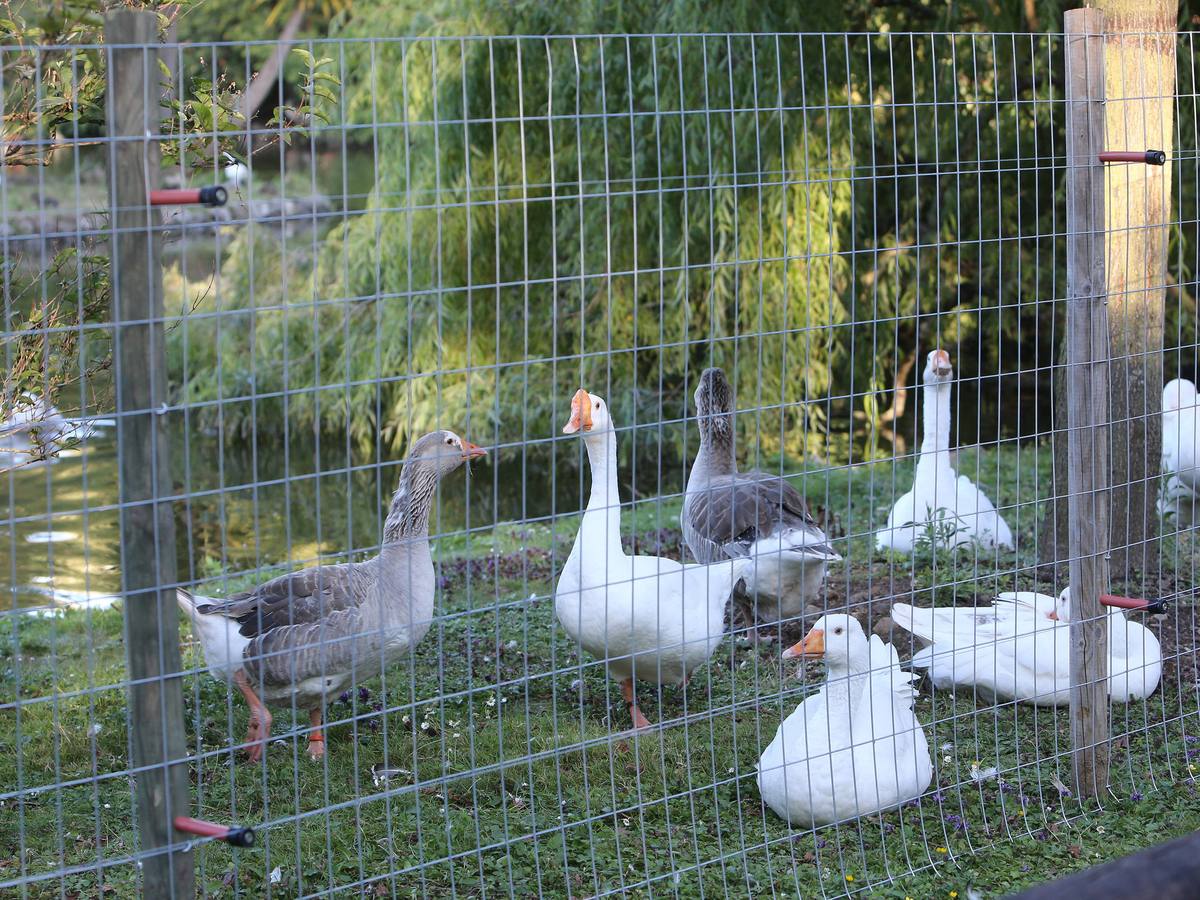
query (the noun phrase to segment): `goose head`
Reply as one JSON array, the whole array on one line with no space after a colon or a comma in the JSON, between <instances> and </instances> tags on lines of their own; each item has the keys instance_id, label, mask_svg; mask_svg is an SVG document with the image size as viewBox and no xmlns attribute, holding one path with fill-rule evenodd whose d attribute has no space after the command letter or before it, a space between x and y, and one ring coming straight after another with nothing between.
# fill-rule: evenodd
<instances>
[{"instance_id":1,"label":"goose head","mask_svg":"<svg viewBox=\"0 0 1200 900\"><path fill-rule=\"evenodd\" d=\"M801 641L784 651L783 658L823 658L829 669L835 671L860 670L865 667L869 658L869 644L859 622L851 616L843 614L829 614L819 619Z\"/></svg>"},{"instance_id":2,"label":"goose head","mask_svg":"<svg viewBox=\"0 0 1200 900\"><path fill-rule=\"evenodd\" d=\"M409 454L409 464L436 478L444 477L469 461L486 455L485 449L462 438L452 431L444 430L429 433L418 439L413 445Z\"/></svg>"},{"instance_id":3,"label":"goose head","mask_svg":"<svg viewBox=\"0 0 1200 900\"><path fill-rule=\"evenodd\" d=\"M613 431L614 427L605 401L599 396L592 394L581 388L577 391L572 400L570 417L563 429L564 434L580 433L586 440L595 435L602 435Z\"/></svg>"},{"instance_id":4,"label":"goose head","mask_svg":"<svg viewBox=\"0 0 1200 900\"><path fill-rule=\"evenodd\" d=\"M927 385L938 385L950 382L953 378L954 373L949 353L939 348L930 352L927 357L927 363L923 373L923 382Z\"/></svg>"},{"instance_id":5,"label":"goose head","mask_svg":"<svg viewBox=\"0 0 1200 900\"><path fill-rule=\"evenodd\" d=\"M1185 379L1174 379L1165 385L1162 394L1162 412L1170 412L1197 405L1197 388L1192 382Z\"/></svg>"},{"instance_id":6,"label":"goose head","mask_svg":"<svg viewBox=\"0 0 1200 900\"><path fill-rule=\"evenodd\" d=\"M1070 587L1066 586L1059 594L1053 611L1047 614L1047 618L1055 621L1066 622L1070 622Z\"/></svg>"}]
</instances>

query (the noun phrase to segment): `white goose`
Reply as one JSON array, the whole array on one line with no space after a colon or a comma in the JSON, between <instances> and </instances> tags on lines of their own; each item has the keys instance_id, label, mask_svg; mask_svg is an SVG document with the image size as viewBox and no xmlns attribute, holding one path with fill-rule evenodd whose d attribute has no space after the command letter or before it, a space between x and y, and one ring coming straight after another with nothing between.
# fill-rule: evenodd
<instances>
[{"instance_id":1,"label":"white goose","mask_svg":"<svg viewBox=\"0 0 1200 900\"><path fill-rule=\"evenodd\" d=\"M651 725L636 706L634 678L660 683L677 683L686 680L694 669L705 664L725 636L724 613L734 587L750 565L749 560L732 560L709 565L684 566L667 558L626 555L621 543L619 495L617 481L617 436L604 400L581 389L573 397L570 420L563 430L566 434L582 433L592 473L591 493L577 537L555 587L556 616L570 636L589 654L605 661L610 676L618 680L637 729Z\"/></svg>"},{"instance_id":2,"label":"white goose","mask_svg":"<svg viewBox=\"0 0 1200 900\"><path fill-rule=\"evenodd\" d=\"M956 474L950 462L951 395L953 370L948 352L936 348L929 354L923 376L924 387L923 438L912 489L898 500L889 514L885 528L876 534L876 544L881 549L911 552L930 524L946 530L941 538L947 544L955 546L976 541L983 546L1011 548L1013 541L1011 530L989 499L968 477Z\"/></svg>"},{"instance_id":3,"label":"white goose","mask_svg":"<svg viewBox=\"0 0 1200 900\"><path fill-rule=\"evenodd\" d=\"M1186 379L1174 379L1164 387L1162 397L1162 468L1166 479L1159 494L1158 509L1161 516L1175 516L1181 525L1189 526L1194 523L1197 502L1200 502L1200 423L1197 415L1200 410L1196 386Z\"/></svg>"},{"instance_id":4,"label":"white goose","mask_svg":"<svg viewBox=\"0 0 1200 900\"><path fill-rule=\"evenodd\" d=\"M1070 589L1065 587L1057 599L1034 592L1003 593L991 607L927 609L897 602L890 613L897 625L931 643L913 656L912 667L928 669L932 685L937 689L974 688L988 703L1014 700L1038 706L1057 706L1069 703L1070 683ZM1142 625L1125 620L1120 608L1146 609L1152 606L1144 600L1103 595L1100 602L1109 608L1109 690L1112 700L1123 702L1148 696L1156 689L1161 675L1161 654L1157 638Z\"/></svg>"},{"instance_id":5,"label":"white goose","mask_svg":"<svg viewBox=\"0 0 1200 900\"><path fill-rule=\"evenodd\" d=\"M913 710L915 676L901 670L895 648L874 635L868 640L857 620L847 615L835 614L821 617L802 641L784 652L784 657L824 657L828 668L825 683L784 721L758 762L758 785L765 803L794 826L811 827L844 821L888 809L920 796L929 786L933 773L926 735Z\"/></svg>"}]
</instances>

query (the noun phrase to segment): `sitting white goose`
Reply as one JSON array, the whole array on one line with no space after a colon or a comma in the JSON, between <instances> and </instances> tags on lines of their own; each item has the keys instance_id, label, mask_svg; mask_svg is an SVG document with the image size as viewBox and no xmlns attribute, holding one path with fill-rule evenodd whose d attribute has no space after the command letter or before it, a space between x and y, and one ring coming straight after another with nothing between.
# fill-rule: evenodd
<instances>
[{"instance_id":1,"label":"sitting white goose","mask_svg":"<svg viewBox=\"0 0 1200 900\"><path fill-rule=\"evenodd\" d=\"M1200 422L1197 417L1200 410L1196 387L1191 381L1175 378L1164 387L1162 397L1162 470L1166 478L1158 497L1158 511L1161 516L1175 516L1181 525L1193 525L1197 511L1196 506L1200 501Z\"/></svg>"},{"instance_id":2,"label":"sitting white goose","mask_svg":"<svg viewBox=\"0 0 1200 900\"><path fill-rule=\"evenodd\" d=\"M885 528L876 534L876 544L881 549L911 552L932 523L937 539L951 546L975 542L987 548L1014 546L1011 530L990 500L966 475L956 475L950 461L951 395L953 371L949 355L944 349L934 349L928 356L924 374L923 438L912 489L899 498L889 514Z\"/></svg>"},{"instance_id":3,"label":"sitting white goose","mask_svg":"<svg viewBox=\"0 0 1200 900\"><path fill-rule=\"evenodd\" d=\"M570 418L563 432L583 434L592 474L591 494L574 544L555 589L555 613L567 632L589 654L605 661L609 674L619 681L636 728L651 725L635 704L634 678L659 683L678 683L686 680L694 669L705 664L723 639L726 604L750 563L745 559L687 566L666 558L627 555L622 547L620 531L620 503L617 479L617 435L604 400L581 389L573 397Z\"/></svg>"},{"instance_id":4,"label":"sitting white goose","mask_svg":"<svg viewBox=\"0 0 1200 900\"><path fill-rule=\"evenodd\" d=\"M695 395L701 445L688 479L681 519L682 533L692 554L700 563L713 563L726 558L750 557L755 565L746 585L757 621L767 623L798 616L819 591L829 563L842 559L810 514L805 500L788 480L756 470L741 472L737 470L734 425L734 399L732 389L721 368L708 368L702 373Z\"/></svg>"},{"instance_id":5,"label":"sitting white goose","mask_svg":"<svg viewBox=\"0 0 1200 900\"><path fill-rule=\"evenodd\" d=\"M891 615L896 624L930 644L912 657L912 667L928 669L932 685L937 689L973 688L989 703L1014 700L1038 706L1056 706L1069 704L1070 684L1070 589L1065 587L1057 599L1034 592L1003 593L991 607L918 608L902 603L893 604ZM1140 624L1127 621L1119 608L1147 609L1148 601L1103 595L1100 602L1109 608L1109 690L1112 700L1124 702L1153 694L1161 674L1161 655L1156 637Z\"/></svg>"},{"instance_id":6,"label":"sitting white goose","mask_svg":"<svg viewBox=\"0 0 1200 900\"><path fill-rule=\"evenodd\" d=\"M851 616L833 613L819 619L802 641L784 652L784 657L823 657L828 669L824 685L785 719L758 762L758 785L763 799L774 812L795 826L813 827L852 819L895 807L922 794L930 785L933 770L926 735L913 711L915 675L901 670L895 648L874 635L868 640L858 622Z\"/></svg>"},{"instance_id":7,"label":"sitting white goose","mask_svg":"<svg viewBox=\"0 0 1200 900\"><path fill-rule=\"evenodd\" d=\"M323 707L356 680L380 674L382 668L411 651L431 627L435 592L434 570L429 547L428 521L438 481L468 460L484 455L485 451L448 430L426 434L413 444L384 525L383 547L377 556L362 562L316 566L276 578L250 590L218 600L177 589L177 605L189 616L212 676L236 685L251 709L247 739L249 761L258 761L269 737L273 717L262 702L306 708L310 712L309 755L314 760L324 757Z\"/></svg>"}]
</instances>

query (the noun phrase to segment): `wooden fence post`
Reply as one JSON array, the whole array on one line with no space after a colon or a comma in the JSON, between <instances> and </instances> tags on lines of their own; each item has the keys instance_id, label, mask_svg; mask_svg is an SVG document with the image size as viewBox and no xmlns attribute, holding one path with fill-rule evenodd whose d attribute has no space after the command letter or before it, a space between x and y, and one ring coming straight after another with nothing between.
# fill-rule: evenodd
<instances>
[{"instance_id":1,"label":"wooden fence post","mask_svg":"<svg viewBox=\"0 0 1200 900\"><path fill-rule=\"evenodd\" d=\"M1075 796L1095 797L1108 785L1109 735L1107 617L1098 600L1108 589L1108 364L1109 348L1105 270L1105 171L1097 156L1104 147L1104 15L1097 9L1081 9L1065 12L1067 168L1067 370L1069 523L1068 529L1071 612L1070 632L1071 664L1070 712Z\"/></svg>"},{"instance_id":2,"label":"wooden fence post","mask_svg":"<svg viewBox=\"0 0 1200 900\"><path fill-rule=\"evenodd\" d=\"M193 898L195 890L191 855L172 826L173 817L188 814L189 787L186 754L177 609L173 593L176 580L174 523L170 504L160 499L172 493L164 418L157 412L167 400L158 212L148 205L148 193L158 182L160 151L154 136L160 129L161 87L156 12L121 9L107 15L105 29L108 58L107 108L112 222L111 258L114 378L116 397L123 597L130 700L130 745L135 771L143 897L152 898Z\"/></svg>"}]
</instances>

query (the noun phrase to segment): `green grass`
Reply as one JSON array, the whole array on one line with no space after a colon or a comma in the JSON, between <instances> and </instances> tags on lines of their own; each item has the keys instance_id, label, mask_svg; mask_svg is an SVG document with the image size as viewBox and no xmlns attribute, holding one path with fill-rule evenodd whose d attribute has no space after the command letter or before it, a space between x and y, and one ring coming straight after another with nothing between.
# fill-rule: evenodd
<instances>
[{"instance_id":1,"label":"green grass","mask_svg":"<svg viewBox=\"0 0 1200 900\"><path fill-rule=\"evenodd\" d=\"M869 888L881 897L997 895L1200 828L1200 805L1187 751L1200 750L1194 670L1194 610L1182 606L1157 625L1167 653L1179 653L1158 693L1144 704L1114 707L1112 785L1103 802L1081 804L1054 785L1071 782L1067 711L977 705L969 698L923 692L916 706L936 754L935 785L918 804L844 826L797 833L764 809L755 786L754 763L779 724L821 675L780 662L780 644L729 640L686 688L642 689L643 707L664 730L632 738L618 692L594 660L580 659L552 615L553 576L574 534L571 520L549 527L502 526L487 540L445 540L440 546L442 616L414 655L330 710L326 763L309 763L288 711L278 711L266 767L249 765L228 749L244 735L247 714L241 699L204 673L198 649L184 628L185 690L195 816L260 825L257 848L237 851L218 843L201 844L195 857L199 879L210 896L261 895L272 870L280 869L272 896L289 897L401 873L371 885L381 896L586 896L628 888L639 895L832 894ZM124 652L118 611L0 622L0 784L11 794L0 808L0 880L120 859L136 846L126 762ZM872 552L868 527L887 513L872 506L869 486L892 483L890 463L806 476L809 494L854 535L843 544L849 564L830 575L830 606L847 601L882 616L893 589L927 604L984 600L1032 562L1032 549L975 561L973 553L924 551L911 559L885 559ZM983 453L980 470L999 475L1001 503L1025 503L1011 521L1025 544L1035 532L1038 474L1049 472L1044 451ZM28 896L96 896L95 870L34 883ZM627 530L664 538L675 508L646 501L626 520ZM1196 549L1188 536L1164 539L1164 565L1191 572ZM127 862L104 870L104 886L122 898L135 891L136 873ZM998 767L999 777L974 783L971 764ZM974 475L974 458L964 453L959 466Z\"/></svg>"}]
</instances>

